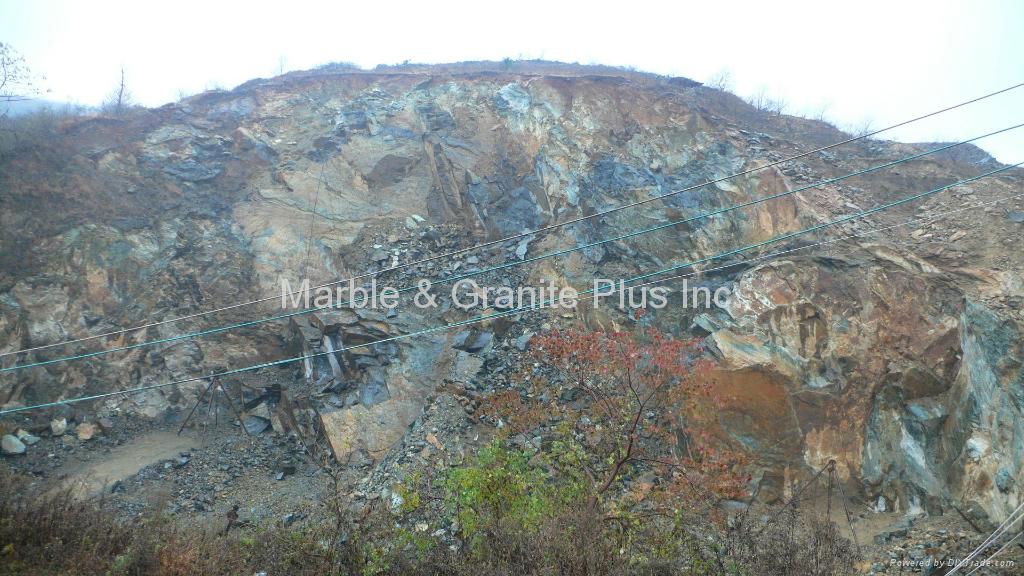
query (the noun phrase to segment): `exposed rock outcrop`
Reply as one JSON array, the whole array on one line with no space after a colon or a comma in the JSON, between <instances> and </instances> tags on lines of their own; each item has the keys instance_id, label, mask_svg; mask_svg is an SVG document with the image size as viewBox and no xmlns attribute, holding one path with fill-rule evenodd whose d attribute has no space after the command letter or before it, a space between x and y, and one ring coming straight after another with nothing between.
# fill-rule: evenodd
<instances>
[{"instance_id":1,"label":"exposed rock outcrop","mask_svg":"<svg viewBox=\"0 0 1024 576\"><path fill-rule=\"evenodd\" d=\"M53 149L31 150L6 160L0 171L0 351L7 352L108 332L118 333L98 341L5 358L5 365L133 344L280 313L277 302L122 334L122 328L273 294L308 273L314 286L680 190L845 137L824 123L758 112L736 98L687 80L556 64L509 68L478 64L432 68L410 67L367 72L330 68L251 82L231 91L210 92L121 120L72 120ZM1024 466L1024 381L1021 345L1024 255L1014 249L1022 231L1017 201L760 262L733 257L734 268L696 276L699 284L733 290L725 308L658 310L644 319L674 332L701 335L723 364L714 377L733 400L722 415L723 429L759 455L764 498L785 496L793 480L835 458L851 488L889 507L932 509L954 504L997 519L1020 501ZM425 399L447 378L494 374L504 353L528 332L510 329L520 318L499 319L471 333L437 333L338 353L340 349L468 317L448 307L424 312L403 304L395 315L338 309L251 326L218 335L5 374L0 379L0 404L11 406L146 385L293 356L318 354L298 370L267 373L267 378L317 394L339 458L360 449L380 457L417 417ZM481 277L505 286L545 278L587 289L594 277L619 278L749 245L973 174L995 162L979 151L941 155L714 217ZM483 251L381 275L401 287L611 237L773 194L921 151L923 147L870 140ZM1013 172L807 238L809 244L1020 192L1020 172ZM206 384L196 383L103 400L105 405L154 417L189 404ZM584 308L569 316L593 328L629 327L637 319L621 310Z\"/></svg>"}]
</instances>

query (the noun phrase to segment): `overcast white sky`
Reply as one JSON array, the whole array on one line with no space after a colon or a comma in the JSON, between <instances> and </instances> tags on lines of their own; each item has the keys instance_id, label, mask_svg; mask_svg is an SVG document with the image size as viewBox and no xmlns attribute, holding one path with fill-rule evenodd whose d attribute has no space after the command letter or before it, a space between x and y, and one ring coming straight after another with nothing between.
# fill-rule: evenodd
<instances>
[{"instance_id":1,"label":"overcast white sky","mask_svg":"<svg viewBox=\"0 0 1024 576\"><path fill-rule=\"evenodd\" d=\"M249 79L275 75L283 62L285 70L303 69L332 61L351 61L364 67L404 61L437 62L521 57L634 66L643 70L704 80L726 67L731 71L737 94L748 95L762 89L789 102L791 112L810 111L828 105L827 116L842 126L870 119L876 128L1024 81L1024 2L1017 0L802 2L729 2L718 0L691 2L539 2L433 1L237 2L197 1L151 2L0 0L0 40L16 48L36 72L46 75L47 98L95 105L113 88L123 65L133 94L142 103L155 106L210 87L232 87ZM908 141L958 140L1024 121L1023 89L893 132L890 137ZM1005 163L1024 161L1023 129L978 143Z\"/></svg>"}]
</instances>

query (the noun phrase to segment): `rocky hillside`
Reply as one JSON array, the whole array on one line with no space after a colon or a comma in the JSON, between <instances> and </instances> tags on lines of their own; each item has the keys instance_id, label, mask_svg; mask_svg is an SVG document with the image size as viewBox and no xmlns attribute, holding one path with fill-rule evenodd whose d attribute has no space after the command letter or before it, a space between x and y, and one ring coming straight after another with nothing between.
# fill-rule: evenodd
<instances>
[{"instance_id":1,"label":"rocky hillside","mask_svg":"<svg viewBox=\"0 0 1024 576\"><path fill-rule=\"evenodd\" d=\"M705 182L849 137L823 122L759 112L733 96L687 80L565 64L478 64L357 71L335 66L253 82L119 118L70 119L53 146L20 151L0 165L0 351L8 352L188 314L279 292L281 280L310 276L314 285L437 255ZM1018 199L958 212L921 226L898 227L765 260L735 257L736 267L697 276L690 283L733 290L725 307L690 309L676 303L643 318L668 332L703 338L719 365L713 377L729 400L720 415L722 430L747 446L758 465L759 497L770 501L790 492L795 482L834 458L851 491L878 509L940 511L955 506L978 521L1001 518L1022 499L1024 468L1024 377L1022 339L1024 201ZM303 390L318 402L337 454L358 450L383 459L421 412L425 399L454 382L471 413L474 393L508 384L533 333L579 321L593 329L631 329L638 320L624 309L581 307L575 313L547 312L491 322L475 329L399 340L241 377L248 384ZM594 277L622 278L744 246L991 170L998 164L975 148L966 147L723 215L479 277L480 285L517 285L546 279L586 290ZM450 307L425 312L403 302L396 314L343 310L0 375L0 404L10 407L152 384L376 340L474 316ZM927 150L929 146L870 140L550 232L382 275L379 281L397 286L464 273L630 232L784 191ZM792 248L1024 193L1020 171L1012 171L761 252ZM157 339L280 313L276 301L257 306L18 357L19 364ZM89 415L116 411L153 418L187 409L205 384L195 382L68 409ZM36 412L8 420L48 422L52 414Z\"/></svg>"}]
</instances>

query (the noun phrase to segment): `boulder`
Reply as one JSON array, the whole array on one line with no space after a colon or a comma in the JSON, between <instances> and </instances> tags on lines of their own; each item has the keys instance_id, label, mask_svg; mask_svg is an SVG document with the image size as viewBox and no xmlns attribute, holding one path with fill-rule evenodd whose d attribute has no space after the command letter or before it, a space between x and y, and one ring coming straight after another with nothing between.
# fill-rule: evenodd
<instances>
[{"instance_id":1,"label":"boulder","mask_svg":"<svg viewBox=\"0 0 1024 576\"><path fill-rule=\"evenodd\" d=\"M399 441L416 415L416 406L393 399L369 407L359 404L343 409L331 412L322 412L321 419L325 434L338 461L347 462L353 453L362 450L374 460L379 460L393 444Z\"/></svg>"},{"instance_id":2,"label":"boulder","mask_svg":"<svg viewBox=\"0 0 1024 576\"><path fill-rule=\"evenodd\" d=\"M15 436L10 434L7 434L2 437L2 441L0 441L0 448L2 448L2 453L6 455L15 455L24 454L26 451L26 447L24 443Z\"/></svg>"}]
</instances>

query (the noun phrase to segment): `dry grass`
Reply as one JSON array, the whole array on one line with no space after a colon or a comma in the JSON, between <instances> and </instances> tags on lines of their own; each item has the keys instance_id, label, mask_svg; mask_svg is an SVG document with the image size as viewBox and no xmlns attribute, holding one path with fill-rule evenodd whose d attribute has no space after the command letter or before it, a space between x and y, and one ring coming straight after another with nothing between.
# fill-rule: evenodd
<instances>
[{"instance_id":1,"label":"dry grass","mask_svg":"<svg viewBox=\"0 0 1024 576\"><path fill-rule=\"evenodd\" d=\"M126 521L103 499L78 499L68 490L42 495L27 490L27 482L5 469L0 469L0 483L5 495L0 501L0 574L83 574L144 575L245 574L263 570L273 574L328 573L330 566L325 555L316 548L316 533L298 534L276 530L224 535L180 526L159 512L134 521Z\"/></svg>"},{"instance_id":2,"label":"dry grass","mask_svg":"<svg viewBox=\"0 0 1024 576\"><path fill-rule=\"evenodd\" d=\"M483 544L472 551L455 550L425 535L413 537L398 527L390 511L377 508L357 523L348 518L303 531L246 529L227 534L179 525L161 512L126 522L106 501L76 499L69 491L33 497L23 479L0 467L4 498L0 499L0 574L40 575L61 574L147 575L166 576L206 574L333 574L356 575L425 574L444 576L614 576L635 574L829 576L851 573L854 558L849 543L835 535L834 528L793 516L764 530L757 525L735 524L728 529L693 514L686 520L653 521L626 526L611 521L593 508L580 503L555 510L533 529L524 530L521 524L494 518L483 531Z\"/></svg>"}]
</instances>

